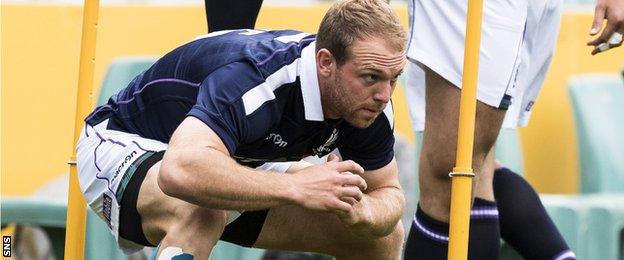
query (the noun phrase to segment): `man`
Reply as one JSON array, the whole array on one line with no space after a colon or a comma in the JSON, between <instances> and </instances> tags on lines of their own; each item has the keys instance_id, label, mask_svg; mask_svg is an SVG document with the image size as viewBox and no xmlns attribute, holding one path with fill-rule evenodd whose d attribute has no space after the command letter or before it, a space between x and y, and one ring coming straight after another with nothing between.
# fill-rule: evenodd
<instances>
[{"instance_id":1,"label":"man","mask_svg":"<svg viewBox=\"0 0 624 260\"><path fill-rule=\"evenodd\" d=\"M386 2L373 0L344 0L334 4L323 19L317 36L294 31L263 31L245 30L216 32L190 42L168 53L116 95L89 115L77 148L81 187L89 204L108 225L122 248L128 252L146 245L159 245L159 258L186 257L207 258L217 240L221 239L245 246L326 253L341 259L400 259L403 232L399 220L405 203L393 155L392 106L388 104L397 78L405 64L405 33L396 15ZM271 161L296 161L308 155L324 155L337 147L345 161L331 155L325 164L303 168L290 166L289 174L280 174L280 164L272 164L269 170L263 163Z\"/></svg>"},{"instance_id":2,"label":"man","mask_svg":"<svg viewBox=\"0 0 624 260\"><path fill-rule=\"evenodd\" d=\"M551 60L559 27L562 5L561 0L484 1L477 98L477 108L473 160L475 198L471 215L469 259L498 259L500 235L528 259L576 259L546 213L534 190L522 178L501 167L494 177L495 161L494 145L501 126L512 128L525 126ZM419 170L420 188L420 202L406 245L406 259L441 259L446 257L448 242L448 226L450 203L450 179L447 175L454 167L463 59L466 13L466 1L436 1L410 0L411 36L408 52L407 89L415 131L424 131ZM599 0L596 6L595 20L590 35L597 35L604 19L609 20L601 36L587 44L594 47L593 54L619 46L624 32L624 0Z\"/></svg>"}]
</instances>

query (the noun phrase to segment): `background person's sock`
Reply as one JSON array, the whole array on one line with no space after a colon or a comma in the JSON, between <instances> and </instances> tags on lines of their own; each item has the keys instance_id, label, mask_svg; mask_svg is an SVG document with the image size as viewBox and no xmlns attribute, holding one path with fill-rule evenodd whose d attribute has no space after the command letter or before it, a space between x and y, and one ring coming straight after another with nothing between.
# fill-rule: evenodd
<instances>
[{"instance_id":1,"label":"background person's sock","mask_svg":"<svg viewBox=\"0 0 624 260\"><path fill-rule=\"evenodd\" d=\"M448 248L448 224L434 219L429 216L418 206L408 237L405 247L404 260L424 259L446 259ZM483 200L476 198L471 214L469 250L469 259L473 260L488 259L498 259L500 248L500 236L498 226L498 213L496 210L496 203Z\"/></svg>"},{"instance_id":2,"label":"background person's sock","mask_svg":"<svg viewBox=\"0 0 624 260\"><path fill-rule=\"evenodd\" d=\"M500 254L500 245L499 214L496 202L489 201L479 198L475 198L471 212L469 243L469 250L468 259L476 260L485 259L498 259Z\"/></svg>"},{"instance_id":3,"label":"background person's sock","mask_svg":"<svg viewBox=\"0 0 624 260\"><path fill-rule=\"evenodd\" d=\"M521 255L526 259L533 259L537 260L548 259L567 260L576 258L552 221L548 215L538 195L532 187L520 176L505 168L500 168L495 170L493 184L495 197L498 203L499 217L501 237Z\"/></svg>"},{"instance_id":4,"label":"background person's sock","mask_svg":"<svg viewBox=\"0 0 624 260\"><path fill-rule=\"evenodd\" d=\"M448 235L448 224L443 222L438 221L426 215L418 205L416 213L411 226L405 247L404 260L427 259L447 259Z\"/></svg>"}]
</instances>

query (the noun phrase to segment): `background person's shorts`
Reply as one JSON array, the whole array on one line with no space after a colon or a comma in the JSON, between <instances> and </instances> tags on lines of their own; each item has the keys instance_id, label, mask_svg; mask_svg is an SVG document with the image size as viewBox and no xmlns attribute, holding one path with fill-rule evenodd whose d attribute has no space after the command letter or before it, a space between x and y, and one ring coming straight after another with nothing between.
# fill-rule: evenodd
<instances>
[{"instance_id":1,"label":"background person's shorts","mask_svg":"<svg viewBox=\"0 0 624 260\"><path fill-rule=\"evenodd\" d=\"M513 128L527 125L533 105L541 87L553 55L560 24L562 4L561 0L493 0L484 2L479 68L479 80L477 94L478 100L493 107L508 110L502 127ZM410 37L407 55L410 61L406 70L406 92L410 108L414 130L423 130L425 119L425 76L420 66L426 66L456 86L461 87L464 53L467 1L461 0L434 1L430 0L410 0Z\"/></svg>"}]
</instances>

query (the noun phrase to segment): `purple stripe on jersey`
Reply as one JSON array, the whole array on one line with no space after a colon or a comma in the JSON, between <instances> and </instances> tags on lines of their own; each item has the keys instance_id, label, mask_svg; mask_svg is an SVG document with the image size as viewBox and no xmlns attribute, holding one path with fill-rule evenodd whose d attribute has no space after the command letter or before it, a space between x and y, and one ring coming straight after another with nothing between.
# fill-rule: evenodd
<instances>
[{"instance_id":1,"label":"purple stripe on jersey","mask_svg":"<svg viewBox=\"0 0 624 260\"><path fill-rule=\"evenodd\" d=\"M558 254L554 257L551 259L556 260L575 260L577 259L575 253L568 249L567 249Z\"/></svg>"},{"instance_id":2,"label":"purple stripe on jersey","mask_svg":"<svg viewBox=\"0 0 624 260\"><path fill-rule=\"evenodd\" d=\"M201 83L196 83L179 79L173 78L162 78L164 79L159 79L151 81L144 85L143 88L147 87L151 85L163 82L171 82L180 83L184 84L198 87L200 84ZM142 90L142 89L133 93L133 95L136 94L140 93Z\"/></svg>"},{"instance_id":3,"label":"purple stripe on jersey","mask_svg":"<svg viewBox=\"0 0 624 260\"><path fill-rule=\"evenodd\" d=\"M312 41L315 39L309 39L307 40L302 40L299 42L293 42L288 44L284 47L276 50L270 55L268 57L256 64L258 66L260 66L266 63L272 59L275 55L281 52L283 52L294 46L297 46L302 43Z\"/></svg>"},{"instance_id":4,"label":"purple stripe on jersey","mask_svg":"<svg viewBox=\"0 0 624 260\"><path fill-rule=\"evenodd\" d=\"M171 78L163 78L165 79L160 79L149 82L146 84L140 89L132 93L132 97L130 99L123 101L118 101L117 104L126 104L132 102L135 98L137 94L139 94L149 86L155 84L164 82L168 82L179 83L195 87L199 87L201 83L196 83L179 79Z\"/></svg>"},{"instance_id":5,"label":"purple stripe on jersey","mask_svg":"<svg viewBox=\"0 0 624 260\"><path fill-rule=\"evenodd\" d=\"M87 126L89 125L85 122L84 126L84 130L86 137L89 137L88 130Z\"/></svg>"},{"instance_id":6,"label":"purple stripe on jersey","mask_svg":"<svg viewBox=\"0 0 624 260\"><path fill-rule=\"evenodd\" d=\"M416 225L419 231L424 235L432 240L444 243L448 243L449 238L448 235L435 232L428 229L423 225L420 223L416 217L414 217L413 221Z\"/></svg>"}]
</instances>

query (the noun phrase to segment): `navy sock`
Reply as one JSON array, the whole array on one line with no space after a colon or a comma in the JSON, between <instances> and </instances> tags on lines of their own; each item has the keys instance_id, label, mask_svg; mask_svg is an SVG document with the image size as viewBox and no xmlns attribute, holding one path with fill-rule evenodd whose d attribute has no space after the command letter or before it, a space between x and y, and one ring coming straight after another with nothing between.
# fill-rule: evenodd
<instances>
[{"instance_id":1,"label":"navy sock","mask_svg":"<svg viewBox=\"0 0 624 260\"><path fill-rule=\"evenodd\" d=\"M434 219L425 214L419 206L418 207L411 226L405 247L404 260L427 259L447 259L448 235L448 224Z\"/></svg>"},{"instance_id":2,"label":"navy sock","mask_svg":"<svg viewBox=\"0 0 624 260\"><path fill-rule=\"evenodd\" d=\"M404 258L405 260L422 259L446 259L448 247L448 223L438 221L428 216L419 206L418 208L410 230L406 244ZM498 213L496 210L496 203L476 198L471 214L469 246L469 259L475 260L486 259L498 259L500 248L500 236L498 226Z\"/></svg>"},{"instance_id":3,"label":"navy sock","mask_svg":"<svg viewBox=\"0 0 624 260\"><path fill-rule=\"evenodd\" d=\"M472 259L476 260L481 259L498 259L500 252L500 245L499 214L496 202L489 201L479 198L475 198L471 212L468 259Z\"/></svg>"},{"instance_id":4,"label":"navy sock","mask_svg":"<svg viewBox=\"0 0 624 260\"><path fill-rule=\"evenodd\" d=\"M557 259L562 260L576 259L574 255L554 224L548 215L538 195L532 187L520 176L505 168L500 168L495 171L493 183L495 197L498 203L501 237L521 255L526 259Z\"/></svg>"}]
</instances>

